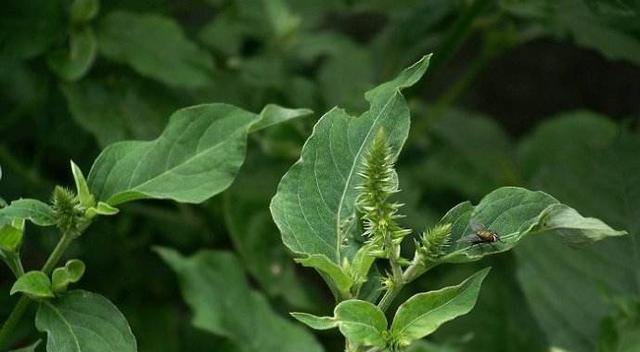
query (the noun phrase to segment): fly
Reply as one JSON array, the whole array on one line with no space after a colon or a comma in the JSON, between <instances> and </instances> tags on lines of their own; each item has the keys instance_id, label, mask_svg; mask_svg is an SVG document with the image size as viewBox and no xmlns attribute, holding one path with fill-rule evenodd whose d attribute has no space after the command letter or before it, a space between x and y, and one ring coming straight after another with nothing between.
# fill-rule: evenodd
<instances>
[{"instance_id":1,"label":"fly","mask_svg":"<svg viewBox=\"0 0 640 352\"><path fill-rule=\"evenodd\" d=\"M461 239L463 241L469 242L473 245L483 244L484 243L493 244L496 242L503 242L497 232L488 229L483 225L473 220L470 221L470 226L473 232L473 233Z\"/></svg>"}]
</instances>

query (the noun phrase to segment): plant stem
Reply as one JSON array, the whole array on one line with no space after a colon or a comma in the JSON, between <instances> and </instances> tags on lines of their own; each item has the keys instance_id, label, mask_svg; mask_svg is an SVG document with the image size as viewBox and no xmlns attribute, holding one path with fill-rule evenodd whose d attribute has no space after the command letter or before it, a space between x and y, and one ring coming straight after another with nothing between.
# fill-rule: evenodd
<instances>
[{"instance_id":1,"label":"plant stem","mask_svg":"<svg viewBox=\"0 0 640 352\"><path fill-rule=\"evenodd\" d=\"M405 285L411 282L431 268L432 267L425 267L421 260L414 260L410 266L406 269L402 275L402 280L398 283L392 288L386 291L381 300L379 301L378 306L382 311L386 311Z\"/></svg>"},{"instance_id":2,"label":"plant stem","mask_svg":"<svg viewBox=\"0 0 640 352\"><path fill-rule=\"evenodd\" d=\"M9 337L24 314L31 301L27 296L22 295L18 302L14 307L12 311L0 330L0 350L6 344ZM56 266L71 242L77 237L75 234L69 233L64 233L53 251L48 258L41 270L48 275Z\"/></svg>"}]
</instances>

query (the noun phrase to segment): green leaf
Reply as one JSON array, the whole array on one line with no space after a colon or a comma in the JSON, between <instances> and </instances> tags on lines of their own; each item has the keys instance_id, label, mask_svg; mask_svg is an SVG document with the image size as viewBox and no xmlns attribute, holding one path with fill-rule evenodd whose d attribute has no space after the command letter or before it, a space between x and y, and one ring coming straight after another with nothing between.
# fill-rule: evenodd
<instances>
[{"instance_id":1,"label":"green leaf","mask_svg":"<svg viewBox=\"0 0 640 352\"><path fill-rule=\"evenodd\" d=\"M313 111L306 109L289 109L273 104L267 104L260 113L261 119L251 127L250 132L254 132L292 119L309 115L313 113Z\"/></svg>"},{"instance_id":2,"label":"green leaf","mask_svg":"<svg viewBox=\"0 0 640 352\"><path fill-rule=\"evenodd\" d=\"M71 21L74 23L82 23L87 22L91 20L98 14L99 8L99 0L74 0L71 5L70 12Z\"/></svg>"},{"instance_id":3,"label":"green leaf","mask_svg":"<svg viewBox=\"0 0 640 352\"><path fill-rule=\"evenodd\" d=\"M81 352L99 351L104 352L133 352L138 350L135 338L124 316L112 303L102 296L87 291L77 290L67 293L59 298L41 303L36 314L35 323L37 329L42 332L46 332L48 337L46 346L48 352L60 351Z\"/></svg>"},{"instance_id":4,"label":"green leaf","mask_svg":"<svg viewBox=\"0 0 640 352\"><path fill-rule=\"evenodd\" d=\"M99 215L108 216L116 215L119 211L119 209L112 206L104 202L98 202L98 203L95 207L91 207L86 210L85 215L86 217L90 219L95 217Z\"/></svg>"},{"instance_id":5,"label":"green leaf","mask_svg":"<svg viewBox=\"0 0 640 352\"><path fill-rule=\"evenodd\" d=\"M420 180L428 186L422 186L429 189L439 188L455 190L468 197L477 199L494 189L502 185L514 183L514 175L513 148L505 131L493 120L486 116L459 109L447 109L435 122L430 128L431 137L428 156L425 158L425 162L418 165L416 172Z\"/></svg>"},{"instance_id":6,"label":"green leaf","mask_svg":"<svg viewBox=\"0 0 640 352\"><path fill-rule=\"evenodd\" d=\"M392 338L397 344L405 346L434 332L443 324L459 316L466 314L472 310L476 302L482 282L488 273L489 267L476 273L458 285L448 287L435 291L416 294L399 306L390 329Z\"/></svg>"},{"instance_id":7,"label":"green leaf","mask_svg":"<svg viewBox=\"0 0 640 352\"><path fill-rule=\"evenodd\" d=\"M544 234L562 236L567 242L578 243L584 243L598 240L608 237L625 235L626 231L616 231L597 219L583 217L573 209L560 203L553 197L543 192L536 192L517 187L502 187L486 195L476 207L469 202L461 203L449 211L440 222L452 224L451 237L453 245L448 248L448 252L438 261L443 262L466 262L478 260L487 255L506 251L516 246L523 237L530 234ZM471 225L472 221L498 233L501 242L488 243L475 245L468 240L475 236Z\"/></svg>"},{"instance_id":8,"label":"green leaf","mask_svg":"<svg viewBox=\"0 0 640 352\"><path fill-rule=\"evenodd\" d=\"M124 76L108 80L84 79L78 82L62 84L61 89L66 99L71 115L78 125L95 136L100 146L105 147L111 143L127 139L150 139L158 135L166 123L166 116L175 110L175 103L169 96L164 96L149 88L143 81Z\"/></svg>"},{"instance_id":9,"label":"green leaf","mask_svg":"<svg viewBox=\"0 0 640 352\"><path fill-rule=\"evenodd\" d=\"M314 254L316 255L311 255L304 258L297 258L296 261L304 266L313 268L324 274L329 280L329 284L339 292L342 297L348 296L350 289L354 283L353 279L343 269L343 268L331 261L327 256L320 254Z\"/></svg>"},{"instance_id":10,"label":"green leaf","mask_svg":"<svg viewBox=\"0 0 640 352\"><path fill-rule=\"evenodd\" d=\"M98 45L92 28L87 26L82 28L72 29L69 34L69 47L64 49L59 49L54 51L48 55L47 61L49 68L61 78L68 81L74 81L83 77L90 69L95 59Z\"/></svg>"},{"instance_id":11,"label":"green leaf","mask_svg":"<svg viewBox=\"0 0 640 352\"><path fill-rule=\"evenodd\" d=\"M73 176L76 188L76 193L79 201L82 206L87 207L91 207L95 205L95 199L89 190L85 177L81 169L72 161L70 161Z\"/></svg>"},{"instance_id":12,"label":"green leaf","mask_svg":"<svg viewBox=\"0 0 640 352\"><path fill-rule=\"evenodd\" d=\"M23 243L24 227L25 219L16 219L0 227L0 257L11 270L16 277L20 277L24 271L20 257L20 249Z\"/></svg>"},{"instance_id":13,"label":"green leaf","mask_svg":"<svg viewBox=\"0 0 640 352\"><path fill-rule=\"evenodd\" d=\"M357 118L350 116L343 110L334 108L322 117L314 127L314 131L305 144L299 161L293 165L281 181L277 193L271 203L272 215L282 234L283 241L295 254L310 255L324 255L339 266L346 253L343 243L350 240L353 234L356 215L355 203L357 194L356 186L360 183L358 173L364 153L378 131L383 128L393 155L397 156L408 134L409 126L409 110L399 90L414 84L424 73L427 68L429 60L427 56L401 73L396 79L381 85L365 94L371 109Z\"/></svg>"},{"instance_id":14,"label":"green leaf","mask_svg":"<svg viewBox=\"0 0 640 352\"><path fill-rule=\"evenodd\" d=\"M69 284L78 282L84 274L86 269L85 265L82 261L75 259L67 261L64 267L60 267L55 269L52 274L52 289L56 294L66 292L67 288Z\"/></svg>"},{"instance_id":15,"label":"green leaf","mask_svg":"<svg viewBox=\"0 0 640 352\"><path fill-rule=\"evenodd\" d=\"M385 346L386 342L385 335L388 323L384 314L378 307L369 302L353 299L344 301L337 305L334 311L335 319L341 332L348 340L358 344L381 347Z\"/></svg>"},{"instance_id":16,"label":"green leaf","mask_svg":"<svg viewBox=\"0 0 640 352\"><path fill-rule=\"evenodd\" d=\"M13 219L26 219L39 226L53 226L56 222L54 210L47 204L35 199L20 199L14 201L9 205L0 209L0 225L8 223Z\"/></svg>"},{"instance_id":17,"label":"green leaf","mask_svg":"<svg viewBox=\"0 0 640 352\"><path fill-rule=\"evenodd\" d=\"M248 133L252 125L263 119L265 115L257 115L227 104L205 104L179 110L172 115L168 125L159 138L152 141L128 141L112 144L103 151L95 161L88 178L89 187L96 198L113 206L122 203L139 199L170 199L181 202L192 203L199 203L223 191L231 184L244 160ZM285 108L279 112L287 112Z\"/></svg>"},{"instance_id":18,"label":"green leaf","mask_svg":"<svg viewBox=\"0 0 640 352\"><path fill-rule=\"evenodd\" d=\"M25 347L12 350L9 352L35 352L37 347L41 344L42 340L37 340L37 341L28 346Z\"/></svg>"},{"instance_id":19,"label":"green leaf","mask_svg":"<svg viewBox=\"0 0 640 352\"><path fill-rule=\"evenodd\" d=\"M247 135L250 126L258 120L258 116L233 106L222 104L208 104L182 109L173 114L167 127L158 139L151 141L130 141L115 143L106 148L95 161L88 178L89 186L96 198L114 205L138 199L152 198L159 199L171 199L182 202L199 203L224 190L230 185L244 159Z\"/></svg>"},{"instance_id":20,"label":"green leaf","mask_svg":"<svg viewBox=\"0 0 640 352\"><path fill-rule=\"evenodd\" d=\"M10 294L12 295L18 292L25 294L35 299L41 299L54 297L54 295L51 286L51 282L48 276L44 273L40 271L30 271L19 277L11 288Z\"/></svg>"},{"instance_id":21,"label":"green leaf","mask_svg":"<svg viewBox=\"0 0 640 352\"><path fill-rule=\"evenodd\" d=\"M171 18L153 14L137 14L121 11L115 11L107 15L100 23L98 31L99 49L101 54L107 58L117 62L126 63L142 75L155 79L170 85L190 88L201 87L210 83L213 69L213 60L208 53L186 38L180 26Z\"/></svg>"},{"instance_id":22,"label":"green leaf","mask_svg":"<svg viewBox=\"0 0 640 352\"><path fill-rule=\"evenodd\" d=\"M325 330L337 327L339 322L332 317L319 317L312 314L299 312L294 312L289 314L299 321L316 330Z\"/></svg>"},{"instance_id":23,"label":"green leaf","mask_svg":"<svg viewBox=\"0 0 640 352\"><path fill-rule=\"evenodd\" d=\"M294 352L303 351L317 352L323 349L311 334L276 314L262 295L250 289L241 269L242 265L231 253L220 251L201 251L191 257L184 257L175 251L167 248L158 248L157 251L163 259L178 275L184 298L194 314L193 323L196 327L228 338L237 343L239 351L247 352L270 351Z\"/></svg>"},{"instance_id":24,"label":"green leaf","mask_svg":"<svg viewBox=\"0 0 640 352\"><path fill-rule=\"evenodd\" d=\"M386 336L388 323L384 314L378 307L370 302L354 299L341 302L334 308L334 317L320 317L306 313L290 313L294 318L314 329L320 330L324 330L338 327L341 332L350 342L370 346L384 347L386 344Z\"/></svg>"},{"instance_id":25,"label":"green leaf","mask_svg":"<svg viewBox=\"0 0 640 352\"><path fill-rule=\"evenodd\" d=\"M234 183L223 195L224 205L224 218L234 248L246 269L269 296L282 298L296 308L310 310L314 308L319 299L314 299L313 294L317 291L305 284L296 270L296 264L292 262L289 254L281 242L279 233L269 213L268 204L275 191L278 181L286 169L287 164L266 157L255 149L249 152L248 159Z\"/></svg>"},{"instance_id":26,"label":"green leaf","mask_svg":"<svg viewBox=\"0 0 640 352\"><path fill-rule=\"evenodd\" d=\"M541 328L553 345L569 350L597 350L602 320L611 314L612 302L617 297L638 297L640 293L640 261L638 255L640 247L637 237L640 232L640 208L632 205L640 203L640 138L635 134L625 130L599 115L574 113L570 116L559 116L543 124L522 142L520 150L523 159L530 163L529 182L535 187L552 193L570 205L589 215L596 216L613 225L628 230L631 235L598 242L590 246L575 248L563 247L558 239L546 236L522 243L515 251L518 267L517 276L528 303ZM565 300L557 300L557 297L572 297ZM566 143L570 139L577 143Z\"/></svg>"}]
</instances>

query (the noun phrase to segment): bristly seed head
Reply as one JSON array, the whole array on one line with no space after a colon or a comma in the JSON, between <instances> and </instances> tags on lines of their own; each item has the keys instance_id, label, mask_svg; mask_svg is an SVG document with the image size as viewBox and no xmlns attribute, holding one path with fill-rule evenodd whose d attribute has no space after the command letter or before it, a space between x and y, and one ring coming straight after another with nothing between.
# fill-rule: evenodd
<instances>
[{"instance_id":1,"label":"bristly seed head","mask_svg":"<svg viewBox=\"0 0 640 352\"><path fill-rule=\"evenodd\" d=\"M394 169L394 157L390 148L386 143L383 130L380 130L372 142L368 152L364 158L359 174L362 178L362 182L357 188L360 192L357 199L358 209L363 213L362 217L364 224L364 234L370 243L383 250L390 250L392 246L399 244L411 231L398 226L396 220L403 216L397 213L402 204L389 201L390 196L398 192L397 179Z\"/></svg>"}]
</instances>

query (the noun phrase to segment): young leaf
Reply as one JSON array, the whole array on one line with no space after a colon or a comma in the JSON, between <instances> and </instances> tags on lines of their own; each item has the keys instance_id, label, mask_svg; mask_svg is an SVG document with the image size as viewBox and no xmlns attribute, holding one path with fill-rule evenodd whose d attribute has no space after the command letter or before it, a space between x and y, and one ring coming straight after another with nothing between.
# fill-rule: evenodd
<instances>
[{"instance_id":1,"label":"young leaf","mask_svg":"<svg viewBox=\"0 0 640 352\"><path fill-rule=\"evenodd\" d=\"M334 317L320 317L306 313L291 313L292 316L301 322L316 330L324 330L338 327L342 334L351 342L368 346L384 347L386 344L386 332L388 324L384 313L376 306L372 303L360 300L352 299L339 303L334 310Z\"/></svg>"},{"instance_id":2,"label":"young leaf","mask_svg":"<svg viewBox=\"0 0 640 352\"><path fill-rule=\"evenodd\" d=\"M476 207L467 202L461 203L452 209L442 218L441 223L452 223L451 236L453 245L448 248L448 251L438 262L466 262L478 260L486 255L507 251L515 246L525 236L531 234L542 234L564 236L566 240L575 243L590 242L608 237L625 235L626 231L616 231L597 219L583 217L575 211L544 192L536 192L517 187L502 187L486 195ZM470 239L475 239L475 231L472 227L474 222L496 232L500 238L500 242L474 244Z\"/></svg>"},{"instance_id":3,"label":"young leaf","mask_svg":"<svg viewBox=\"0 0 640 352\"><path fill-rule=\"evenodd\" d=\"M263 296L250 288L242 271L242 265L231 253L220 251L202 251L191 257L184 257L177 252L167 248L158 248L157 251L163 259L178 275L184 298L194 313L193 325L206 331L229 338L237 344L239 351L246 352L272 351L293 352L303 351L316 352L322 351L322 348L312 335L300 327L280 317L271 307Z\"/></svg>"},{"instance_id":4,"label":"young leaf","mask_svg":"<svg viewBox=\"0 0 640 352\"><path fill-rule=\"evenodd\" d=\"M329 282L328 283L340 293L342 297L348 296L350 289L354 283L352 278L338 265L333 262L327 257L324 255L311 255L307 257L295 259L296 261L306 267L311 267L317 270L321 273L325 275Z\"/></svg>"},{"instance_id":5,"label":"young leaf","mask_svg":"<svg viewBox=\"0 0 640 352\"><path fill-rule=\"evenodd\" d=\"M250 132L255 132L274 125L296 118L308 115L313 113L313 111L306 109L290 109L284 108L274 104L267 104L263 109L260 114L261 118L258 122L251 126Z\"/></svg>"},{"instance_id":6,"label":"young leaf","mask_svg":"<svg viewBox=\"0 0 640 352\"><path fill-rule=\"evenodd\" d=\"M316 316L312 314L300 312L293 312L289 314L299 321L316 330L327 330L338 326L338 321L331 317L322 317Z\"/></svg>"},{"instance_id":7,"label":"young leaf","mask_svg":"<svg viewBox=\"0 0 640 352\"><path fill-rule=\"evenodd\" d=\"M100 215L107 216L111 216L117 214L119 211L119 209L112 206L104 202L98 202L98 203L95 207L91 207L86 210L85 215L86 217L90 219L95 217L96 216Z\"/></svg>"},{"instance_id":8,"label":"young leaf","mask_svg":"<svg viewBox=\"0 0 640 352\"><path fill-rule=\"evenodd\" d=\"M25 219L16 219L9 223L4 225L0 225L0 257L11 270L17 278L23 274L23 269L20 257L20 249L22 245L24 232L24 227Z\"/></svg>"},{"instance_id":9,"label":"young leaf","mask_svg":"<svg viewBox=\"0 0 640 352\"><path fill-rule=\"evenodd\" d=\"M61 293L66 291L69 284L78 282L84 274L85 270L85 265L82 261L75 259L67 261L64 267L57 268L53 271L52 276L52 289L56 294Z\"/></svg>"},{"instance_id":10,"label":"young leaf","mask_svg":"<svg viewBox=\"0 0 640 352\"><path fill-rule=\"evenodd\" d=\"M38 200L32 199L20 199L12 202L7 206L0 209L0 226L8 223L12 221L12 219L26 219L39 226L51 226L55 224L55 214L51 206Z\"/></svg>"},{"instance_id":11,"label":"young leaf","mask_svg":"<svg viewBox=\"0 0 640 352\"><path fill-rule=\"evenodd\" d=\"M54 295L51 286L51 282L48 276L44 273L40 271L30 271L19 277L11 288L10 294L12 295L18 292L25 294L35 299L41 299L54 297Z\"/></svg>"},{"instance_id":12,"label":"young leaf","mask_svg":"<svg viewBox=\"0 0 640 352\"><path fill-rule=\"evenodd\" d=\"M107 15L99 25L98 34L99 47L100 53L109 59L119 62L128 64L142 75L153 78L170 85L190 88L201 87L211 82L214 61L208 53L186 38L180 26L171 18L154 14L138 14L121 11L115 11Z\"/></svg>"},{"instance_id":13,"label":"young leaf","mask_svg":"<svg viewBox=\"0 0 640 352\"><path fill-rule=\"evenodd\" d=\"M83 173L81 169L72 161L70 161L72 172L74 179L76 188L76 192L79 201L82 206L87 207L91 207L95 205L95 200L88 187L87 182Z\"/></svg>"},{"instance_id":14,"label":"young leaf","mask_svg":"<svg viewBox=\"0 0 640 352\"><path fill-rule=\"evenodd\" d=\"M97 294L85 291L75 290L53 300L41 302L36 315L35 322L36 327L39 331L47 333L47 352L58 351L89 352L93 351L116 352L137 352L137 343L129 325L120 311L107 299Z\"/></svg>"},{"instance_id":15,"label":"young leaf","mask_svg":"<svg viewBox=\"0 0 640 352\"><path fill-rule=\"evenodd\" d=\"M367 92L365 96L370 105L370 109L357 118L348 115L344 110L335 108L323 116L314 127L314 131L305 144L299 161L293 165L281 181L270 208L274 219L282 234L283 242L296 254L314 255L324 255L339 266L345 254L344 242L354 233L353 224L356 218L355 202L358 191L356 187L360 182L358 172L365 152L379 130L384 129L388 144L393 155L397 156L408 134L409 128L409 110L399 91L416 83L428 67L429 55L404 71L398 77Z\"/></svg>"},{"instance_id":16,"label":"young leaf","mask_svg":"<svg viewBox=\"0 0 640 352\"><path fill-rule=\"evenodd\" d=\"M391 329L391 337L394 342L402 346L409 345L412 341L420 339L434 332L442 324L471 311L476 302L482 282L489 271L489 267L476 273L458 285L444 288L436 291L417 294L399 306L394 318Z\"/></svg>"},{"instance_id":17,"label":"young leaf","mask_svg":"<svg viewBox=\"0 0 640 352\"><path fill-rule=\"evenodd\" d=\"M252 125L262 119L264 115L257 115L227 104L205 104L179 110L172 115L168 125L159 138L152 141L128 141L115 143L106 148L95 161L88 178L89 188L98 200L114 205L138 199L170 199L181 202L192 203L199 203L225 190L231 183L244 160L248 132Z\"/></svg>"},{"instance_id":18,"label":"young leaf","mask_svg":"<svg viewBox=\"0 0 640 352\"><path fill-rule=\"evenodd\" d=\"M385 333L388 325L385 315L378 307L369 302L354 299L345 301L337 305L334 311L335 319L341 332L349 341L368 346L384 347L386 343Z\"/></svg>"}]
</instances>

